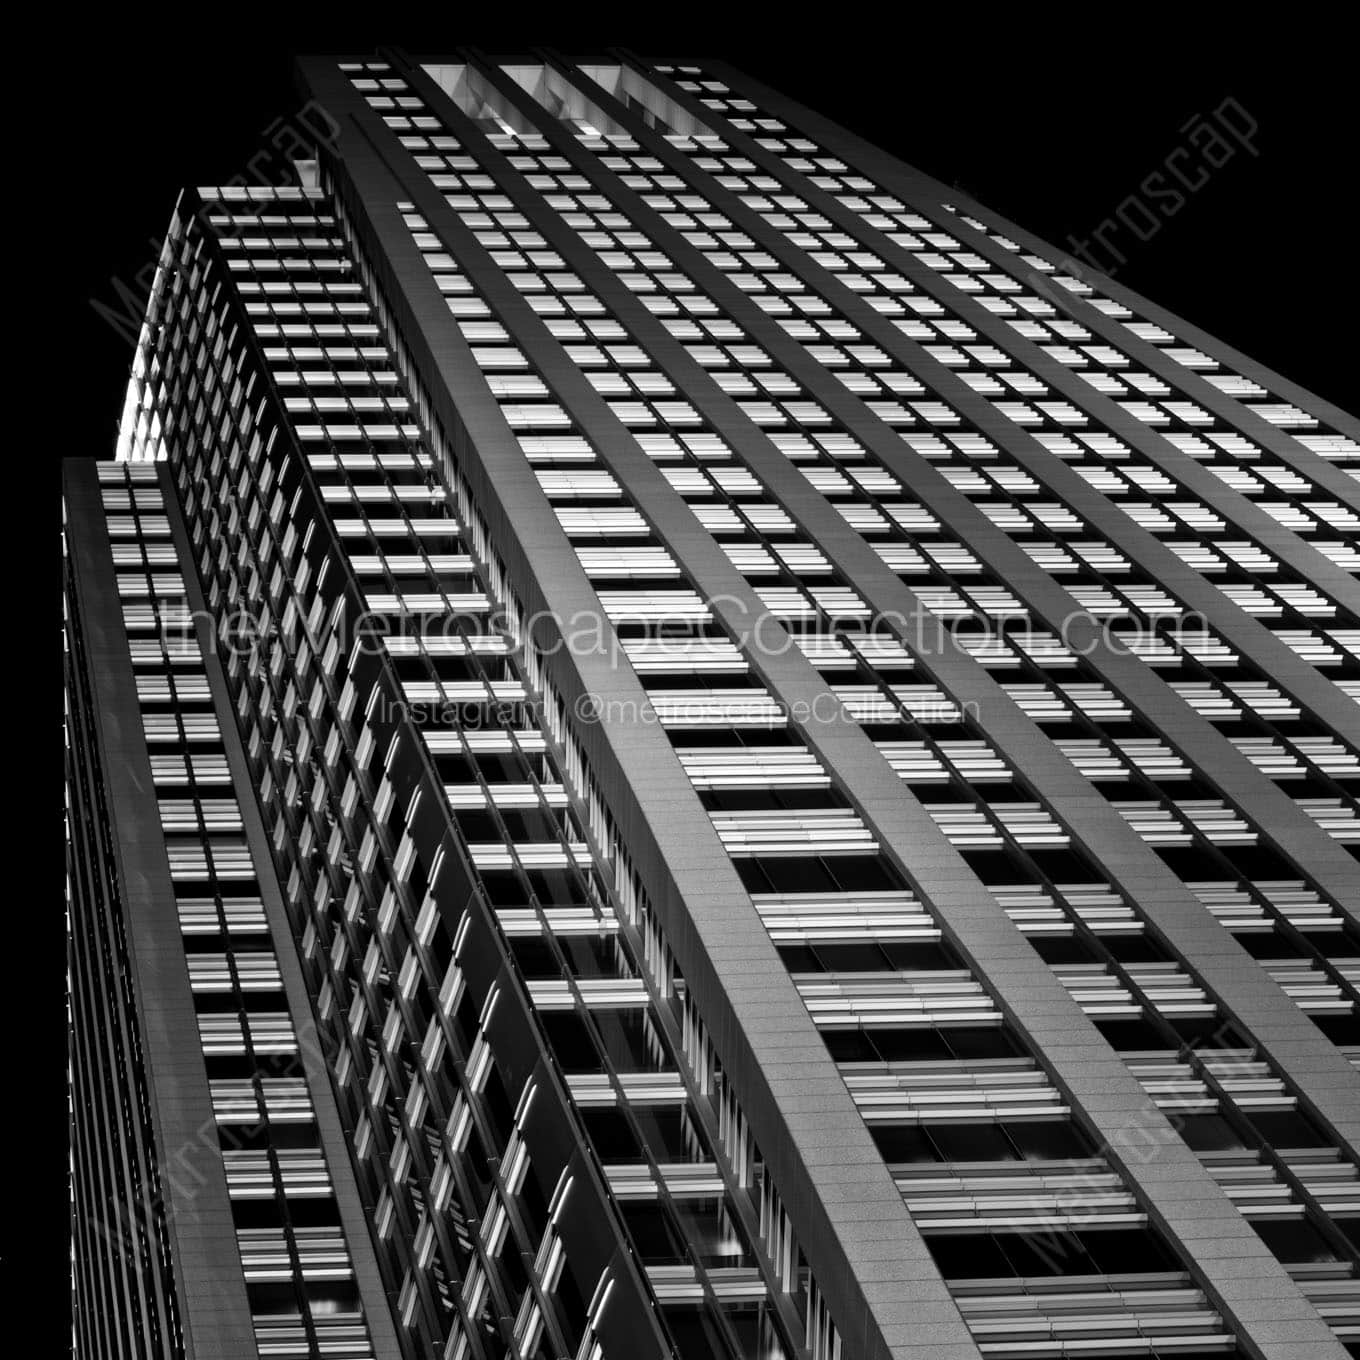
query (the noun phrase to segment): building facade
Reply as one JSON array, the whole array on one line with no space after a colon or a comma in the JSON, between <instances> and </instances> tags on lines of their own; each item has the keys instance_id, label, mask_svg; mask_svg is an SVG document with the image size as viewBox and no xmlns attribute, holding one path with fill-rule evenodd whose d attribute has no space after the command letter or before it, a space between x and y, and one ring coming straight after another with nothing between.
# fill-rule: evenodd
<instances>
[{"instance_id":1,"label":"building facade","mask_svg":"<svg viewBox=\"0 0 1360 1360\"><path fill-rule=\"evenodd\" d=\"M297 160L298 184L187 190L175 207L133 367L115 460L67 463L64 531L74 1344L77 1356L813 1360L1210 1355L1316 1360L1360 1353L1360 804L1360 424L963 196L720 63L462 53L302 60L299 79L327 134Z\"/></svg>"}]
</instances>

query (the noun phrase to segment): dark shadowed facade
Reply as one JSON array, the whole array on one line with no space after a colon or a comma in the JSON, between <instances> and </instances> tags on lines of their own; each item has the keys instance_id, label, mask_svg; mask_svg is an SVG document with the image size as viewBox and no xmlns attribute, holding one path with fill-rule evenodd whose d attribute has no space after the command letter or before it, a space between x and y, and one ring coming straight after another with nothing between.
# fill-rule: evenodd
<instances>
[{"instance_id":1,"label":"dark shadowed facade","mask_svg":"<svg viewBox=\"0 0 1360 1360\"><path fill-rule=\"evenodd\" d=\"M1360 427L1354 419L971 201L720 63L461 55L300 62L315 144L297 146L297 186L187 189L176 206L133 367L115 462L69 461L64 474L74 1347L82 1360L337 1357L347 1360L1056 1360L1201 1354L1316 1360L1360 1353L1360 883Z\"/></svg>"}]
</instances>

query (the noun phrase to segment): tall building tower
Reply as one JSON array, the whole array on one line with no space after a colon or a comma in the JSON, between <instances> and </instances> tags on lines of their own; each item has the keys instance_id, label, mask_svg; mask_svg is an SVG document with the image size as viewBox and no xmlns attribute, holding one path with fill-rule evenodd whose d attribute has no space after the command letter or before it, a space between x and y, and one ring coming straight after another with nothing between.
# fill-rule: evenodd
<instances>
[{"instance_id":1,"label":"tall building tower","mask_svg":"<svg viewBox=\"0 0 1360 1360\"><path fill-rule=\"evenodd\" d=\"M133 368L116 461L66 466L65 555L75 1353L83 1360L338 1357L354 1360L1116 1360L1190 1354L1316 1360L1360 1353L1360 885L1359 425L1337 409L817 115L720 64L465 53L300 62L301 84L326 128L290 186L186 190L175 208Z\"/></svg>"}]
</instances>

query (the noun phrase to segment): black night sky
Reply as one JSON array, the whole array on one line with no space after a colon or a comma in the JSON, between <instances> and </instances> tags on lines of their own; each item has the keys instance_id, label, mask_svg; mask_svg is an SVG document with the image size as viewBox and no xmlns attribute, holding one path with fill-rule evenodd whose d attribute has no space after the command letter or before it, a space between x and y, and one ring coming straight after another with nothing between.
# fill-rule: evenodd
<instances>
[{"instance_id":1,"label":"black night sky","mask_svg":"<svg viewBox=\"0 0 1360 1360\"><path fill-rule=\"evenodd\" d=\"M1353 38L1338 6L1333 20L1253 7L1210 8L1203 29L1190 25L1191 6L1090 6L1074 12L1029 5L1003 27L992 6L949 7L940 23L922 6L760 7L756 7L634 6L614 23L594 5L569 9L592 23L566 27L559 7L548 24L520 4L498 33L465 17L512 6L423 7L415 24L384 2L361 28L336 9L305 17L289 9L209 6L115 11L102 33L95 14L49 5L52 31L15 37L11 77L30 83L11 113L11 141L33 166L10 174L11 279L35 298L12 309L11 346L46 391L35 403L23 393L12 440L22 472L55 470L55 457L110 457L131 354L131 340L92 306L127 314L118 289L134 292L156 252L179 188L246 175L278 120L295 118L302 102L292 83L292 54L304 51L367 53L388 42L418 53L470 43L494 55L545 43L574 56L621 44L645 55L722 57L1070 251L1069 238L1087 239L1188 141L1186 127L1224 107L1245 112L1252 150L1239 149L1145 241L1126 228L1105 238L1123 256L1116 278L1347 410L1359 407L1354 191L1358 123ZM25 1179L35 1175L34 1155L47 1156L51 1199L38 1216L9 1215L20 1253L0 1247L0 1261L32 1271L32 1290L66 1306L63 917L51 859L37 858L44 880L36 903L16 914L35 942L12 941L19 979L40 991L18 1056L27 1105L53 1119L52 1137L35 1139L29 1120L10 1121ZM18 721L42 740L41 768L55 771L53 726ZM23 323L32 315L49 334L34 348ZM639 27L638 10L665 17L651 32ZM264 160L255 166L278 183L282 166ZM30 1051L33 1038L52 1046L45 1058ZM31 709L32 683L12 713ZM42 496L55 520L57 497Z\"/></svg>"}]
</instances>

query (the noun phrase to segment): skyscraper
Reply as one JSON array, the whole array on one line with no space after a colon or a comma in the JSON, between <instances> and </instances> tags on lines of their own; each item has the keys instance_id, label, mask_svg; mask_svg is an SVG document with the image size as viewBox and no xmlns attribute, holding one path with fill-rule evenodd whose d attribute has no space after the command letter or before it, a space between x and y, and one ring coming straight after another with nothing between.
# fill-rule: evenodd
<instances>
[{"instance_id":1,"label":"skyscraper","mask_svg":"<svg viewBox=\"0 0 1360 1360\"><path fill-rule=\"evenodd\" d=\"M115 461L67 466L65 532L74 1300L78 1356L798 1360L1207 1354L1322 1360L1360 1345L1360 899L1355 872L1360 774L1360 428L1353 419L978 205L719 63L464 54L300 62L318 142L298 149L297 185L187 190L175 207L134 363Z\"/></svg>"}]
</instances>

